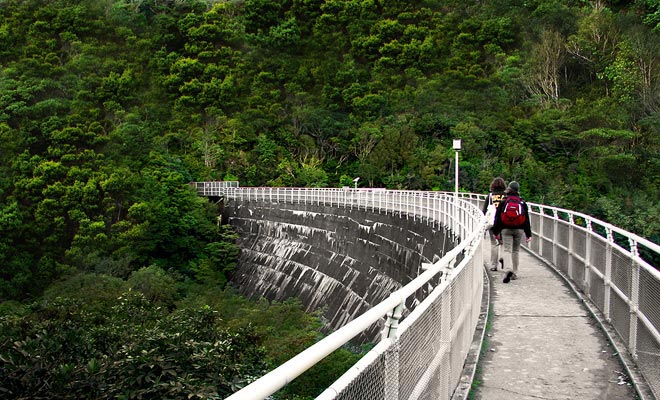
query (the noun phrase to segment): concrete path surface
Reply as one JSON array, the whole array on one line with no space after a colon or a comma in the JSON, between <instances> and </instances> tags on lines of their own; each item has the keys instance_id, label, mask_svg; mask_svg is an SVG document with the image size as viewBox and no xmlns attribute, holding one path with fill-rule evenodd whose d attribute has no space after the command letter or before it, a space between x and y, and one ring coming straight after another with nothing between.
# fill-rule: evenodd
<instances>
[{"instance_id":1,"label":"concrete path surface","mask_svg":"<svg viewBox=\"0 0 660 400\"><path fill-rule=\"evenodd\" d=\"M491 322L485 338L485 353L481 357L475 380L477 384L470 397L474 399L495 400L538 399L584 399L588 400L637 399L636 391L629 382L623 366L599 325L586 308L560 277L546 265L526 251L521 250L518 279L506 284L502 281L504 274L501 270L496 272L488 271L491 281ZM511 265L505 256L505 269Z\"/></svg>"}]
</instances>

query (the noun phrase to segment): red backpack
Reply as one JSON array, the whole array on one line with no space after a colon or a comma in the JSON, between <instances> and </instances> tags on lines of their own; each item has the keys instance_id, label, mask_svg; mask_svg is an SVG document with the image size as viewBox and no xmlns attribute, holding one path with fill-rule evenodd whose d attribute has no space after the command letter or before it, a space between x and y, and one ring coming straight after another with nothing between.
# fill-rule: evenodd
<instances>
[{"instance_id":1,"label":"red backpack","mask_svg":"<svg viewBox=\"0 0 660 400\"><path fill-rule=\"evenodd\" d=\"M526 220L526 215L525 215L523 202L521 198L516 196L509 196L505 199L505 203L501 215L501 220L504 226L512 228L519 228L523 226Z\"/></svg>"}]
</instances>

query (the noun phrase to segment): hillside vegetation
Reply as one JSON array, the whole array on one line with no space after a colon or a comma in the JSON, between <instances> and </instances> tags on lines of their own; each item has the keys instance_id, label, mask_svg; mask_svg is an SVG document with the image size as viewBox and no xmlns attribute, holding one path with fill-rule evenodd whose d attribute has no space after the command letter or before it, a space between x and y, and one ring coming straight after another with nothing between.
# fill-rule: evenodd
<instances>
[{"instance_id":1,"label":"hillside vegetation","mask_svg":"<svg viewBox=\"0 0 660 400\"><path fill-rule=\"evenodd\" d=\"M318 320L302 313L298 304L245 303L225 287L237 253L231 229L216 225L216 208L187 187L189 181L236 179L244 186L339 187L359 176L364 186L419 190L453 190L453 138L462 138L460 189L485 193L494 175L519 181L526 199L585 212L660 243L660 3L656 0L610 1L513 0L509 1L282 0L0 0L0 274L0 361L0 391L19 397L27 393L52 398L84 396L92 398L192 396L220 398L317 339ZM267 323L281 323L292 336L283 339ZM286 355L277 352L276 340L295 344ZM347 353L331 363L350 363L354 356ZM292 319L276 322L282 306ZM264 324L248 325L251 316Z\"/></svg>"}]
</instances>

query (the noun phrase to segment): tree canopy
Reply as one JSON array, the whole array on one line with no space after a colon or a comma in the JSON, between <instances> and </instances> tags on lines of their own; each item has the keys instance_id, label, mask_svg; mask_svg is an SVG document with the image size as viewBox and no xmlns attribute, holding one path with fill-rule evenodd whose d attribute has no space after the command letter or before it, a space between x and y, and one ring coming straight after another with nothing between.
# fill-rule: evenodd
<instances>
[{"instance_id":1,"label":"tree canopy","mask_svg":"<svg viewBox=\"0 0 660 400\"><path fill-rule=\"evenodd\" d=\"M515 0L511 1L237 0L3 0L0 15L0 301L34 301L54 284L82 274L129 280L139 273L190 285L213 281L223 287L232 269L236 251L231 230L216 224L216 209L186 186L189 181L237 179L245 186L338 187L360 176L364 185L395 189L454 190L452 139L462 138L460 190L485 193L493 176L520 181L523 195L529 200L585 212L660 243L660 13L658 0L604 1ZM181 314L148 314L149 327L183 323L191 318L216 318L211 311L195 309ZM33 329L43 329L72 305L57 302L40 310L49 317L40 319ZM60 378L81 372L72 360L63 360ZM170 312L184 296L166 290ZM100 350L88 349L86 362L98 359ZM117 327L116 338L129 334Z\"/></svg>"}]
</instances>

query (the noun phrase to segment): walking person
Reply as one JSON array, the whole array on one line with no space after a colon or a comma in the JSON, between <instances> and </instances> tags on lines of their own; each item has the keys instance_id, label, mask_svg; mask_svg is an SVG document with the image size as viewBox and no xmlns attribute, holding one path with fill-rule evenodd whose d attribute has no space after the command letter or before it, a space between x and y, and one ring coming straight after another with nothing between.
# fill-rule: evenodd
<instances>
[{"instance_id":1,"label":"walking person","mask_svg":"<svg viewBox=\"0 0 660 400\"><path fill-rule=\"evenodd\" d=\"M490 185L488 197L486 199L483 206L483 213L490 219L489 207L492 205L496 211L500 203L505 197L505 191L507 187L506 183L502 177L495 177ZM491 226L487 231L490 239L490 262L489 266L491 271L497 271L499 262L504 269L503 259L499 257L500 243L496 238L492 228L492 224L494 224L494 220L495 214L491 217L494 219L487 221Z\"/></svg>"},{"instance_id":2,"label":"walking person","mask_svg":"<svg viewBox=\"0 0 660 400\"><path fill-rule=\"evenodd\" d=\"M492 230L497 239L503 243L505 251L510 254L512 270L508 271L503 281L505 283L518 278L519 255L523 234L527 243L531 241L532 235L527 203L520 197L519 191L520 189L519 183L511 180L505 192L506 196L500 203L497 210L495 218L495 222Z\"/></svg>"}]
</instances>

